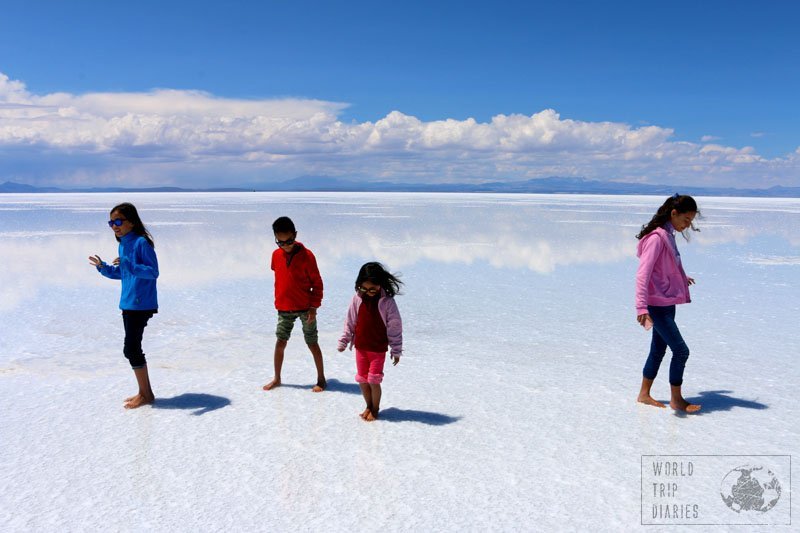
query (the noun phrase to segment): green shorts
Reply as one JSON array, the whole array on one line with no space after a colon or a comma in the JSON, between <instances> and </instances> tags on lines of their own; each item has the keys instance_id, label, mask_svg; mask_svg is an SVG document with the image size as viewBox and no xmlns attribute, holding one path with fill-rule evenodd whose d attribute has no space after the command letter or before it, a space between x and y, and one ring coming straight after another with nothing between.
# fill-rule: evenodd
<instances>
[{"instance_id":1,"label":"green shorts","mask_svg":"<svg viewBox=\"0 0 800 533\"><path fill-rule=\"evenodd\" d=\"M312 322L308 323L308 311L291 312L279 311L276 329L276 335L278 339L288 341L291 335L296 318L300 318L304 337L306 344L311 345L318 343L318 333L316 320Z\"/></svg>"}]
</instances>

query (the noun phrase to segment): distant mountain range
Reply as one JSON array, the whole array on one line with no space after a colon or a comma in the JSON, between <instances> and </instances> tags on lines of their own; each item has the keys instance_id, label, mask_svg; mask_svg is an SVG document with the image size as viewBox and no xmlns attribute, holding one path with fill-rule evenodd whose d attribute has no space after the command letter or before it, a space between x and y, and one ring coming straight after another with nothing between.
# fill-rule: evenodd
<instances>
[{"instance_id":1,"label":"distant mountain range","mask_svg":"<svg viewBox=\"0 0 800 533\"><path fill-rule=\"evenodd\" d=\"M444 192L576 194L645 195L670 195L676 192L698 196L786 197L800 197L800 187L789 187L775 186L767 189L719 187L701 187L641 184L637 183L608 182L578 178L552 177L508 182L489 182L477 184L461 183L444 183L436 184L381 182L367 182L328 177L305 176L273 184L263 184L253 187L234 187L194 189L175 187L132 188L118 187L69 188L39 187L11 182L0 183L0 193L10 193L129 192L244 192L248 191L321 192Z\"/></svg>"},{"instance_id":2,"label":"distant mountain range","mask_svg":"<svg viewBox=\"0 0 800 533\"><path fill-rule=\"evenodd\" d=\"M234 192L249 191L253 189L233 188L192 189L177 187L127 188L129 187L103 187L81 188L36 187L31 185L12 182L0 183L0 193L98 193L121 192L200 192L204 191L211 192Z\"/></svg>"}]
</instances>

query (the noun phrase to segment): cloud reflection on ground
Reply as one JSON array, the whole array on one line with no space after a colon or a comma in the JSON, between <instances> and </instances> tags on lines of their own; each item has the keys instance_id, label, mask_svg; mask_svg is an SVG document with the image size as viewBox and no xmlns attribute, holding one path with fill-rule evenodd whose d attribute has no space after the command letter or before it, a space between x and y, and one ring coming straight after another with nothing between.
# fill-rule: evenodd
<instances>
[{"instance_id":1,"label":"cloud reflection on ground","mask_svg":"<svg viewBox=\"0 0 800 533\"><path fill-rule=\"evenodd\" d=\"M398 270L422 261L469 265L481 262L497 268L526 269L539 275L576 265L606 264L635 259L635 234L661 202L660 198L640 197L464 195L389 195L315 194L270 195L265 193L202 197L202 205L193 194L141 195L140 209L146 224L151 219L161 268L160 286L184 288L245 279L269 278L269 258L274 246L269 223L280 215L289 214L298 225L299 237L313 250L323 271L334 271L348 258L377 259ZM78 199L71 195L8 195L1 197L0 268L0 311L10 311L49 286L73 288L102 285L105 281L88 265L87 256L96 253L110 262L116 255L116 241L103 227L103 213L120 198L88 195ZM800 201L752 199L701 199L704 218L699 221L702 231L691 236L700 251L731 243L743 244L763 236L783 238L793 248L800 244L793 230L800 215ZM797 265L797 251L788 249L788 255L748 250L750 262L767 265Z\"/></svg>"}]
</instances>

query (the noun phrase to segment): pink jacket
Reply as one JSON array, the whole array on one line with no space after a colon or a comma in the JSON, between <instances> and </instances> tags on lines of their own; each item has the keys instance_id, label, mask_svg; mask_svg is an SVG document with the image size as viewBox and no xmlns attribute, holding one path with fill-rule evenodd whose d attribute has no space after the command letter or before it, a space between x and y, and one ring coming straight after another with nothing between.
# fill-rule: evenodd
<instances>
[{"instance_id":1,"label":"pink jacket","mask_svg":"<svg viewBox=\"0 0 800 533\"><path fill-rule=\"evenodd\" d=\"M402 357L402 320L397 306L393 297L389 297L382 289L378 305L379 313L386 327L391 356ZM342 335L338 342L338 347L341 349L348 347L352 348L354 341L354 337L358 313L362 299L360 294L356 293L350 303L344 325L344 330Z\"/></svg>"},{"instance_id":2,"label":"pink jacket","mask_svg":"<svg viewBox=\"0 0 800 533\"><path fill-rule=\"evenodd\" d=\"M648 313L647 306L667 306L691 302L688 279L683 269L678 262L669 236L664 228L659 227L641 239L636 250L640 261L636 276L635 304L637 315Z\"/></svg>"}]
</instances>

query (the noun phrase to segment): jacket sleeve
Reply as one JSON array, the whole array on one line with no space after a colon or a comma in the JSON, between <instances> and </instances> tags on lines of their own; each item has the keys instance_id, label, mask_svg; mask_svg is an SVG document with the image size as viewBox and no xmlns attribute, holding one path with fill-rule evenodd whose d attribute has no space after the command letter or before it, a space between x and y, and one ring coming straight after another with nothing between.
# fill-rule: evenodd
<instances>
[{"instance_id":1,"label":"jacket sleeve","mask_svg":"<svg viewBox=\"0 0 800 533\"><path fill-rule=\"evenodd\" d=\"M318 308L321 306L323 295L323 284L321 276L319 272L315 257L310 251L306 250L308 254L307 274L311 285L311 290L310 294L309 307Z\"/></svg>"},{"instance_id":2,"label":"jacket sleeve","mask_svg":"<svg viewBox=\"0 0 800 533\"><path fill-rule=\"evenodd\" d=\"M359 302L358 298L355 294L348 308L347 314L345 321L342 335L338 342L338 348L343 350L353 343L354 339L355 327L357 319L358 304Z\"/></svg>"},{"instance_id":3,"label":"jacket sleeve","mask_svg":"<svg viewBox=\"0 0 800 533\"><path fill-rule=\"evenodd\" d=\"M104 262L100 266L96 267L99 273L105 277L118 280L121 279L121 274L119 266L110 265Z\"/></svg>"},{"instance_id":4,"label":"jacket sleeve","mask_svg":"<svg viewBox=\"0 0 800 533\"><path fill-rule=\"evenodd\" d=\"M662 252L664 244L661 238L657 235L652 235L642 243L639 266L636 275L635 304L637 316L643 314L648 313L647 305L648 288L655 264L657 259Z\"/></svg>"},{"instance_id":5,"label":"jacket sleeve","mask_svg":"<svg viewBox=\"0 0 800 533\"><path fill-rule=\"evenodd\" d=\"M153 248L143 237L137 240L131 259L129 267L131 272L135 277L143 279L157 279L159 275L157 257Z\"/></svg>"},{"instance_id":6,"label":"jacket sleeve","mask_svg":"<svg viewBox=\"0 0 800 533\"><path fill-rule=\"evenodd\" d=\"M386 303L385 316L387 335L390 348L390 352L391 356L398 357L402 357L403 347L402 322L400 313L394 298L386 298Z\"/></svg>"}]
</instances>

